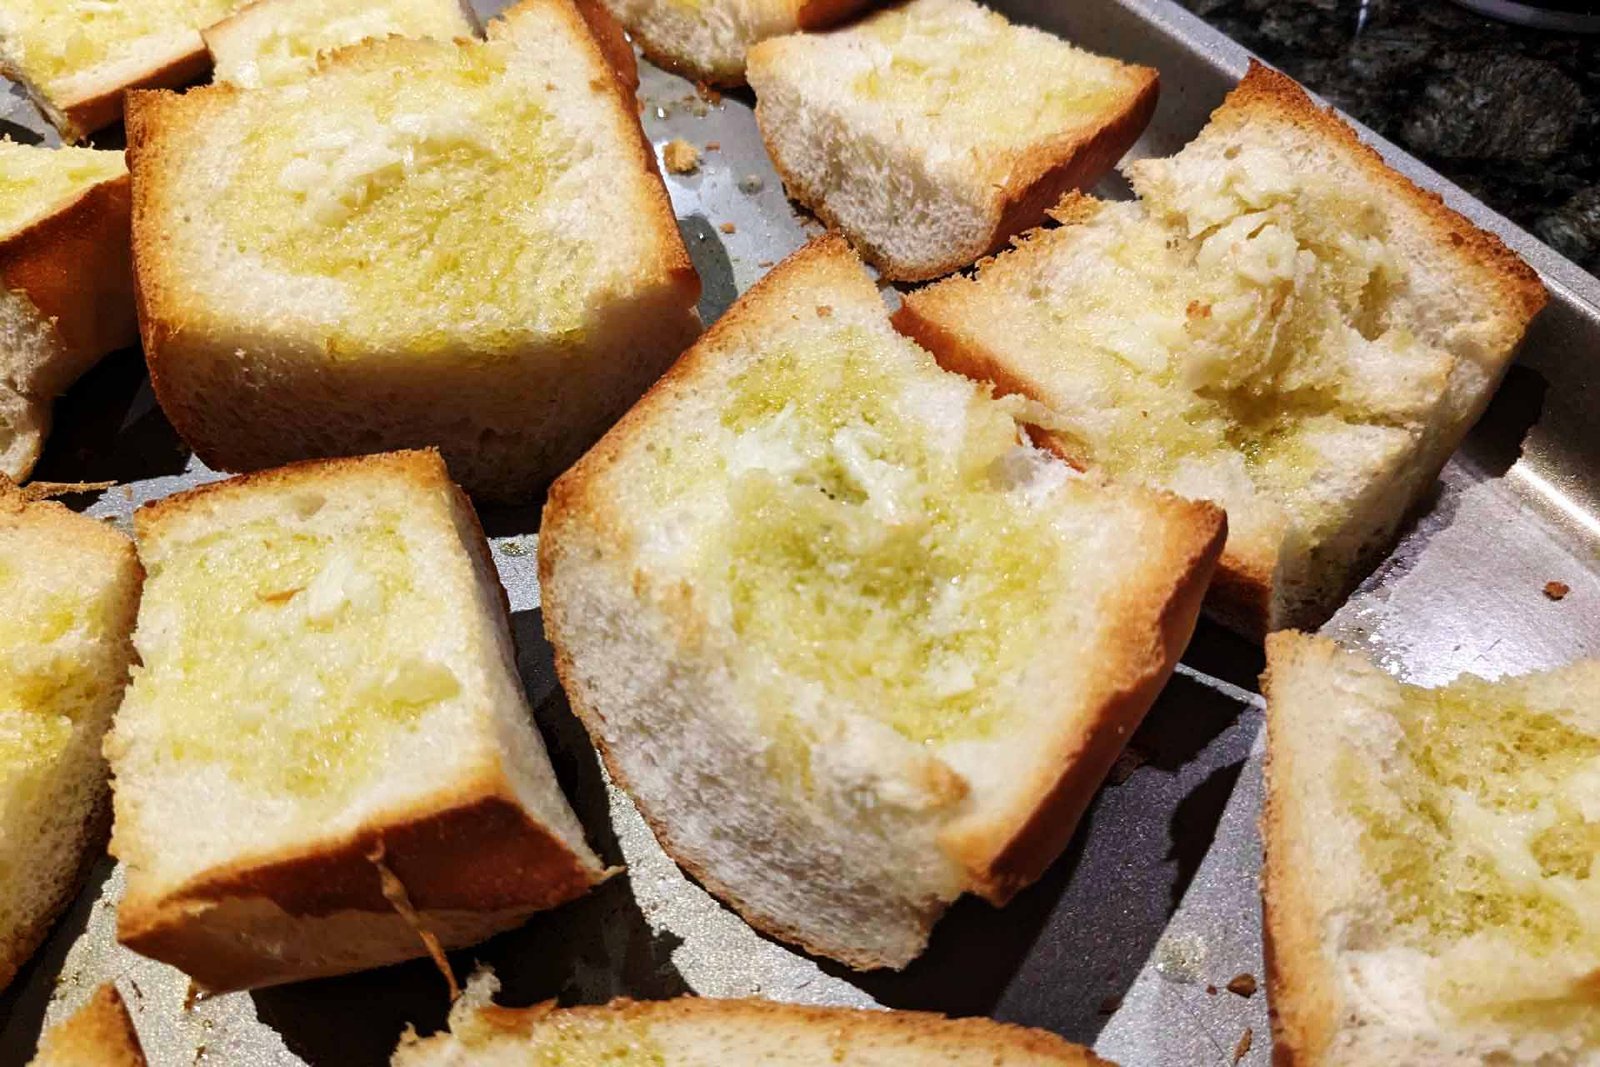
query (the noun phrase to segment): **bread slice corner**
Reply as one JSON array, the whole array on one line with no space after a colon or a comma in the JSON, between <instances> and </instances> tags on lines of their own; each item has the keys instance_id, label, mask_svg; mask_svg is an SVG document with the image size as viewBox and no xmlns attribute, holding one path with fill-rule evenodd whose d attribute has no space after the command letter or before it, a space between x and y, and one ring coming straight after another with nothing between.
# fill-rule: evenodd
<instances>
[{"instance_id":1,"label":"bread slice corner","mask_svg":"<svg viewBox=\"0 0 1600 1067\"><path fill-rule=\"evenodd\" d=\"M176 428L212 468L248 472L302 459L427 446L442 448L457 479L476 495L524 500L572 462L698 334L698 281L642 130L615 26L593 6L566 0L525 0L488 24L486 41L387 38L342 48L301 81L246 92L230 86L129 96L129 160L135 174L134 253L145 347L158 400Z\"/></svg>"},{"instance_id":2,"label":"bread slice corner","mask_svg":"<svg viewBox=\"0 0 1600 1067\"><path fill-rule=\"evenodd\" d=\"M827 236L798 251L754 286L607 436L552 488L541 528L540 567L545 625L572 705L669 854L762 931L859 968L900 967L916 956L944 906L967 890L1002 902L1052 861L1185 644L1224 534L1220 511L1163 494L1106 487L1031 447L1007 406L894 333L880 296L843 238Z\"/></svg>"},{"instance_id":3,"label":"bread slice corner","mask_svg":"<svg viewBox=\"0 0 1600 1067\"><path fill-rule=\"evenodd\" d=\"M1263 819L1265 932L1275 1045L1287 1062L1310 1066L1412 1061L1438 1067L1495 1062L1582 1063L1600 1049L1593 1013L1593 976L1600 971L1600 899L1590 881L1598 851L1586 807L1600 762L1600 661L1492 681L1465 676L1435 689L1406 684L1328 639L1284 631L1267 640L1267 794Z\"/></svg>"},{"instance_id":4,"label":"bread slice corner","mask_svg":"<svg viewBox=\"0 0 1600 1067\"><path fill-rule=\"evenodd\" d=\"M1230 512L1230 542L1207 607L1223 621L1250 636L1323 622L1380 556L1487 403L1546 294L1535 273L1502 244L1391 169L1343 123L1283 76L1256 64L1191 144L1170 158L1138 160L1126 167L1140 200L1117 204L1070 193L1056 211L1061 227L1036 231L981 265L974 277L954 277L909 295L895 322L948 365L1044 403L1057 420L1045 436L1076 464L1217 502Z\"/></svg>"},{"instance_id":5,"label":"bread slice corner","mask_svg":"<svg viewBox=\"0 0 1600 1067\"><path fill-rule=\"evenodd\" d=\"M603 0L647 56L659 66L708 86L735 87L745 84L747 51L758 42L800 30L823 29L844 21L870 4L868 0L657 0Z\"/></svg>"},{"instance_id":6,"label":"bread slice corner","mask_svg":"<svg viewBox=\"0 0 1600 1067\"><path fill-rule=\"evenodd\" d=\"M127 889L118 914L118 938L133 949L184 969L207 990L233 990L372 967L426 954L431 939L448 948L473 943L587 891L610 874L592 853L554 777L517 674L505 599L475 514L434 451L307 463L219 482L150 504L135 514L140 551L150 573L135 639L143 660L106 747L116 777L112 852L127 866Z\"/></svg>"},{"instance_id":7,"label":"bread slice corner","mask_svg":"<svg viewBox=\"0 0 1600 1067\"><path fill-rule=\"evenodd\" d=\"M0 9L9 33L0 48L0 72L20 83L67 142L78 142L122 118L124 94L129 90L179 87L198 78L209 70L209 58L199 30L226 16L245 0L150 0L108 8L88 0L5 0Z\"/></svg>"},{"instance_id":8,"label":"bread slice corner","mask_svg":"<svg viewBox=\"0 0 1600 1067\"><path fill-rule=\"evenodd\" d=\"M8 606L0 627L0 850L0 988L4 987L43 941L51 924L71 900L104 840L107 821L107 772L100 746L128 677L133 651L130 639L142 575L131 541L113 528L54 503L31 500L0 477L0 601Z\"/></svg>"},{"instance_id":9,"label":"bread slice corner","mask_svg":"<svg viewBox=\"0 0 1600 1067\"><path fill-rule=\"evenodd\" d=\"M559 1009L553 1002L522 1009L500 1008L490 1001L496 986L492 976L478 976L451 1012L450 1031L423 1038L405 1036L393 1055L392 1067L510 1067L538 1056L562 1061L583 1056L599 1062L615 1057L645 1058L661 1067L687 1067L708 1063L796 1067L823 1063L923 1067L1112 1067L1087 1049L1044 1031L975 1018L951 1019L933 1013L812 1007L774 1002L687 997L651 1002L616 1000L604 1005Z\"/></svg>"},{"instance_id":10,"label":"bread slice corner","mask_svg":"<svg viewBox=\"0 0 1600 1067\"><path fill-rule=\"evenodd\" d=\"M147 1061L124 1000L113 983L106 983L98 988L85 1004L64 1021L45 1033L29 1067L145 1067Z\"/></svg>"},{"instance_id":11,"label":"bread slice corner","mask_svg":"<svg viewBox=\"0 0 1600 1067\"><path fill-rule=\"evenodd\" d=\"M971 0L911 0L837 30L774 37L750 48L747 75L757 94L756 115L769 151L790 195L851 239L867 260L893 280L925 280L950 273L1002 248L1010 237L1039 223L1066 190L1090 186L1107 174L1142 132L1156 106L1158 72L1086 52L1041 30L1015 24Z\"/></svg>"},{"instance_id":12,"label":"bread slice corner","mask_svg":"<svg viewBox=\"0 0 1600 1067\"><path fill-rule=\"evenodd\" d=\"M0 140L0 178L16 191L0 210L0 332L7 340L0 354L0 472L17 481L25 480L37 460L48 427L51 401L108 352L133 344L137 338L129 247L130 185L121 153L77 148L48 148Z\"/></svg>"},{"instance_id":13,"label":"bread slice corner","mask_svg":"<svg viewBox=\"0 0 1600 1067\"><path fill-rule=\"evenodd\" d=\"M319 56L362 41L393 36L446 39L475 37L480 30L477 18L466 0L255 0L225 19L201 31L213 63L215 81L253 88L295 80L315 69Z\"/></svg>"}]
</instances>

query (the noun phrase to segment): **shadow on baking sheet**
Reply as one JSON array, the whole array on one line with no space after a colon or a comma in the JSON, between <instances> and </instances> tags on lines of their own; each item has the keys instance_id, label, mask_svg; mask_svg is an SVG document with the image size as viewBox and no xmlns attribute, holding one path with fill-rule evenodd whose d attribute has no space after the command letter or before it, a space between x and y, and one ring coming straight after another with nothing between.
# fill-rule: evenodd
<instances>
[{"instance_id":1,"label":"shadow on baking sheet","mask_svg":"<svg viewBox=\"0 0 1600 1067\"><path fill-rule=\"evenodd\" d=\"M1033 885L1000 910L970 896L959 901L935 928L927 951L903 971L859 974L827 961L821 965L891 1007L993 1017L1052 1029L1075 1041L1090 1043L1145 963L1206 854L1260 724L1260 712L1218 689L1183 674L1171 680L1086 814L1064 855ZM1203 624L1189 657L1228 682L1253 689L1260 653L1217 628ZM1074 975L1071 985L1062 985L1060 975Z\"/></svg>"},{"instance_id":2,"label":"shadow on baking sheet","mask_svg":"<svg viewBox=\"0 0 1600 1067\"><path fill-rule=\"evenodd\" d=\"M55 402L52 428L34 476L37 480L65 482L135 481L184 472L190 453L157 404L148 382L144 361L138 349L126 349L106 357Z\"/></svg>"},{"instance_id":3,"label":"shadow on baking sheet","mask_svg":"<svg viewBox=\"0 0 1600 1067\"><path fill-rule=\"evenodd\" d=\"M654 932L637 908L627 874L619 874L579 900L535 916L524 925L481 944L449 953L452 968L462 984L480 963L491 968L500 982L499 1005L522 1006L555 998L564 1003L600 1003L624 995L640 999L668 998L691 991L670 961L678 939ZM429 960L420 960L364 973L256 991L252 994L261 1021L278 1031L291 1051L313 1065L361 1066L387 1064L402 1030L410 1023L424 1036L445 1027L449 1004L444 980ZM610 828L609 802L596 753L558 685L537 610L512 615L521 673L560 784L587 832L591 845L607 865L620 866L623 856Z\"/></svg>"},{"instance_id":4,"label":"shadow on baking sheet","mask_svg":"<svg viewBox=\"0 0 1600 1067\"><path fill-rule=\"evenodd\" d=\"M0 1067L21 1067L31 1060L55 983L38 980L38 976L56 976L57 981L71 981L64 971L69 951L88 926L91 913L101 897L101 886L112 873L115 863L103 856L94 866L70 908L57 920L43 944L22 967L0 995Z\"/></svg>"}]
</instances>

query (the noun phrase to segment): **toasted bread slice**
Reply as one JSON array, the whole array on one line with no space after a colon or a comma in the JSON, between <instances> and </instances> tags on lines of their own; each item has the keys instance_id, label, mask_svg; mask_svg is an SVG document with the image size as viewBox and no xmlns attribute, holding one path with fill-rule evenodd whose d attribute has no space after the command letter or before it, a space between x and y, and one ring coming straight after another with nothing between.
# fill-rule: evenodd
<instances>
[{"instance_id":1,"label":"toasted bread slice","mask_svg":"<svg viewBox=\"0 0 1600 1067\"><path fill-rule=\"evenodd\" d=\"M210 61L199 31L227 16L246 0L143 0L107 3L103 0L0 0L0 72L19 81L66 140L78 141L122 118L124 92L130 89L180 86L206 73Z\"/></svg>"},{"instance_id":2,"label":"toasted bread slice","mask_svg":"<svg viewBox=\"0 0 1600 1067\"><path fill-rule=\"evenodd\" d=\"M319 56L359 42L393 36L448 40L474 37L479 29L476 17L465 0L255 0L243 9L201 33L213 60L214 80L246 87L280 84L300 79L316 69Z\"/></svg>"},{"instance_id":3,"label":"toasted bread slice","mask_svg":"<svg viewBox=\"0 0 1600 1067\"><path fill-rule=\"evenodd\" d=\"M32 472L48 429L51 401L107 352L137 343L129 246L130 180L120 152L72 148L52 149L0 140L0 341L0 473L20 482Z\"/></svg>"},{"instance_id":4,"label":"toasted bread slice","mask_svg":"<svg viewBox=\"0 0 1600 1067\"><path fill-rule=\"evenodd\" d=\"M45 1033L30 1067L145 1067L147 1061L123 999L113 984L107 983L97 989L85 1005L63 1022Z\"/></svg>"},{"instance_id":5,"label":"toasted bread slice","mask_svg":"<svg viewBox=\"0 0 1600 1067\"><path fill-rule=\"evenodd\" d=\"M722 1000L687 997L655 1002L614 1001L608 1005L559 1009L552 1002L525 1009L502 1009L489 1002L495 983L478 979L451 1011L451 1031L420 1039L409 1033L394 1053L392 1067L510 1067L528 1064L649 1064L653 1067L807 1067L830 1063L849 1067L1111 1067L1088 1050L1047 1032L979 1019L954 1020L925 1012L884 1012L803 1006L752 1000Z\"/></svg>"},{"instance_id":6,"label":"toasted bread slice","mask_svg":"<svg viewBox=\"0 0 1600 1067\"><path fill-rule=\"evenodd\" d=\"M636 41L646 55L658 65L704 84L729 87L745 83L746 53L755 43L799 30L822 29L838 23L870 5L873 0L604 0L605 4Z\"/></svg>"},{"instance_id":7,"label":"toasted bread slice","mask_svg":"<svg viewBox=\"0 0 1600 1067\"><path fill-rule=\"evenodd\" d=\"M489 25L487 42L389 39L342 49L308 79L249 92L230 86L131 97L128 152L135 175L134 252L146 352L157 397L173 424L208 465L229 471L255 470L296 459L427 445L442 449L456 478L475 494L518 500L540 488L581 454L698 334L698 282L640 129L633 92L572 0L526 0Z\"/></svg>"},{"instance_id":8,"label":"toasted bread slice","mask_svg":"<svg viewBox=\"0 0 1600 1067\"><path fill-rule=\"evenodd\" d=\"M128 947L186 970L204 989L232 990L371 967L425 954L425 933L447 947L469 944L583 893L606 875L556 783L516 671L505 600L474 512L434 452L414 452L304 464L213 484L144 507L135 515L140 552L150 572L135 638L142 659L106 747L114 771L113 853L128 866L117 934Z\"/></svg>"},{"instance_id":9,"label":"toasted bread slice","mask_svg":"<svg viewBox=\"0 0 1600 1067\"><path fill-rule=\"evenodd\" d=\"M1600 660L1493 682L1466 676L1435 690L1402 684L1362 658L1325 640L1287 631L1268 638L1266 677L1268 748L1264 897L1275 1045L1282 1062L1301 1067L1398 1063L1443 1067L1487 1063L1563 1065L1592 1064L1600 1054L1600 1021L1594 1001L1600 966L1600 824L1595 815L1600 769Z\"/></svg>"},{"instance_id":10,"label":"toasted bread slice","mask_svg":"<svg viewBox=\"0 0 1600 1067\"><path fill-rule=\"evenodd\" d=\"M1246 634L1320 623L1389 546L1400 523L1487 403L1527 325L1547 297L1536 275L1506 247L1391 170L1336 116L1319 108L1289 78L1256 65L1192 143L1171 159L1141 161L1127 167L1140 203L1102 203L1078 195L1062 204L1060 229L1040 232L982 266L975 278L950 279L909 297L896 323L950 366L1042 401L1057 416L1048 439L1074 463L1220 503L1230 512L1230 539L1209 608Z\"/></svg>"},{"instance_id":11,"label":"toasted bread slice","mask_svg":"<svg viewBox=\"0 0 1600 1067\"><path fill-rule=\"evenodd\" d=\"M0 479L0 688L0 989L5 986L42 941L49 927L76 892L87 865L100 854L106 828L106 768L100 744L122 694L133 653L130 639L142 575L131 541L112 528L53 503L29 501Z\"/></svg>"},{"instance_id":12,"label":"toasted bread slice","mask_svg":"<svg viewBox=\"0 0 1600 1067\"><path fill-rule=\"evenodd\" d=\"M1087 53L1035 28L1018 26L970 0L913 0L834 32L777 37L750 48L747 76L757 95L756 118L788 194L845 234L889 279L918 280L949 274L1002 247L1010 236L1038 224L1067 189L1087 187L1102 178L1138 137L1155 108L1158 72Z\"/></svg>"},{"instance_id":13,"label":"toasted bread slice","mask_svg":"<svg viewBox=\"0 0 1600 1067\"><path fill-rule=\"evenodd\" d=\"M572 705L669 853L760 930L859 968L903 966L921 951L931 926L950 901L970 889L1000 903L1037 877L1067 843L1077 819L1185 646L1224 533L1219 510L1142 489L1109 489L1028 445L1010 404L993 401L985 388L943 370L891 328L880 296L841 237L808 244L747 293L602 442L552 488L539 543L545 625Z\"/></svg>"}]
</instances>

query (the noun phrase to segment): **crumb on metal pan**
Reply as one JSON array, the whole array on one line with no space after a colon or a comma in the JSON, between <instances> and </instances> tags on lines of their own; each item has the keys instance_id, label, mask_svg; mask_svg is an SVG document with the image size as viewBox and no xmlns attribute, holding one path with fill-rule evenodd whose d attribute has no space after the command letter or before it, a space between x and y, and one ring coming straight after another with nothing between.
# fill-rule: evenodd
<instances>
[{"instance_id":1,"label":"crumb on metal pan","mask_svg":"<svg viewBox=\"0 0 1600 1067\"><path fill-rule=\"evenodd\" d=\"M1243 1032L1234 1050L1232 1062L1237 1065L1251 1050L1253 1043L1253 1029L1248 1027Z\"/></svg>"},{"instance_id":2,"label":"crumb on metal pan","mask_svg":"<svg viewBox=\"0 0 1600 1067\"><path fill-rule=\"evenodd\" d=\"M1228 981L1226 988L1231 992L1242 997L1249 998L1256 993L1258 986L1256 977L1249 973L1240 973Z\"/></svg>"},{"instance_id":3,"label":"crumb on metal pan","mask_svg":"<svg viewBox=\"0 0 1600 1067\"><path fill-rule=\"evenodd\" d=\"M1108 996L1101 1001L1097 1009L1099 1014L1108 1016L1114 1014L1121 1006L1123 1002L1123 998L1120 994Z\"/></svg>"},{"instance_id":4,"label":"crumb on metal pan","mask_svg":"<svg viewBox=\"0 0 1600 1067\"><path fill-rule=\"evenodd\" d=\"M700 153L693 145L683 139L674 139L666 144L663 149L663 162L668 171L675 174L685 174L695 172L700 166Z\"/></svg>"},{"instance_id":5,"label":"crumb on metal pan","mask_svg":"<svg viewBox=\"0 0 1600 1067\"><path fill-rule=\"evenodd\" d=\"M1570 586L1566 583L1557 580L1547 581L1543 588L1543 594L1552 601L1562 601L1570 592Z\"/></svg>"},{"instance_id":6,"label":"crumb on metal pan","mask_svg":"<svg viewBox=\"0 0 1600 1067\"><path fill-rule=\"evenodd\" d=\"M733 222L729 221L720 224L719 228L722 233L727 234L734 234L737 230L736 226Z\"/></svg>"}]
</instances>

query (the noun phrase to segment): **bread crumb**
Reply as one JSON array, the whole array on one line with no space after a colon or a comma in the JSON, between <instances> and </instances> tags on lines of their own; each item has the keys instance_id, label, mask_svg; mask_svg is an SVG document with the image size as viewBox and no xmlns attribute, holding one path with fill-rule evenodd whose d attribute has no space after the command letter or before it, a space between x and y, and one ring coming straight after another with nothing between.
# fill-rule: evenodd
<instances>
[{"instance_id":1,"label":"bread crumb","mask_svg":"<svg viewBox=\"0 0 1600 1067\"><path fill-rule=\"evenodd\" d=\"M663 151L664 165L669 172L676 174L685 174L695 172L700 166L700 153L693 145L681 139L674 139L665 145Z\"/></svg>"},{"instance_id":2,"label":"bread crumb","mask_svg":"<svg viewBox=\"0 0 1600 1067\"><path fill-rule=\"evenodd\" d=\"M716 152L721 150L721 144L717 141L708 141L704 147L706 152Z\"/></svg>"},{"instance_id":3,"label":"bread crumb","mask_svg":"<svg viewBox=\"0 0 1600 1067\"><path fill-rule=\"evenodd\" d=\"M741 192L750 195L760 192L764 187L764 181L760 175L754 174L749 174L740 179L738 186Z\"/></svg>"},{"instance_id":4,"label":"bread crumb","mask_svg":"<svg viewBox=\"0 0 1600 1067\"><path fill-rule=\"evenodd\" d=\"M500 544L502 554L511 557L522 557L528 554L527 548L520 540L512 539L508 539Z\"/></svg>"},{"instance_id":5,"label":"bread crumb","mask_svg":"<svg viewBox=\"0 0 1600 1067\"><path fill-rule=\"evenodd\" d=\"M760 260L757 265L761 268L769 268L775 266L775 261L767 260Z\"/></svg>"},{"instance_id":6,"label":"bread crumb","mask_svg":"<svg viewBox=\"0 0 1600 1067\"><path fill-rule=\"evenodd\" d=\"M721 223L719 227L720 231L725 234L732 234L736 232L736 227L734 223L730 221Z\"/></svg>"},{"instance_id":7,"label":"bread crumb","mask_svg":"<svg viewBox=\"0 0 1600 1067\"><path fill-rule=\"evenodd\" d=\"M1240 973L1231 979L1226 986L1229 991L1241 997L1249 998L1256 993L1258 986L1256 978L1250 973Z\"/></svg>"},{"instance_id":8,"label":"bread crumb","mask_svg":"<svg viewBox=\"0 0 1600 1067\"><path fill-rule=\"evenodd\" d=\"M1215 996L1218 991L1217 987L1214 985L1207 985L1205 991L1208 995Z\"/></svg>"},{"instance_id":9,"label":"bread crumb","mask_svg":"<svg viewBox=\"0 0 1600 1067\"><path fill-rule=\"evenodd\" d=\"M826 318L831 317L833 310L830 305L818 305L816 308L816 315L820 318Z\"/></svg>"},{"instance_id":10,"label":"bread crumb","mask_svg":"<svg viewBox=\"0 0 1600 1067\"><path fill-rule=\"evenodd\" d=\"M1249 1052L1253 1043L1253 1030L1247 1027L1243 1032L1235 1048L1232 1060L1233 1064L1238 1064Z\"/></svg>"},{"instance_id":11,"label":"bread crumb","mask_svg":"<svg viewBox=\"0 0 1600 1067\"><path fill-rule=\"evenodd\" d=\"M1562 601L1570 592L1570 586L1566 583L1557 580L1553 580L1546 583L1543 588L1544 595L1552 601Z\"/></svg>"},{"instance_id":12,"label":"bread crumb","mask_svg":"<svg viewBox=\"0 0 1600 1067\"><path fill-rule=\"evenodd\" d=\"M698 95L709 104L716 105L720 103L722 98L721 93L706 83L697 81L695 84L695 89Z\"/></svg>"}]
</instances>

